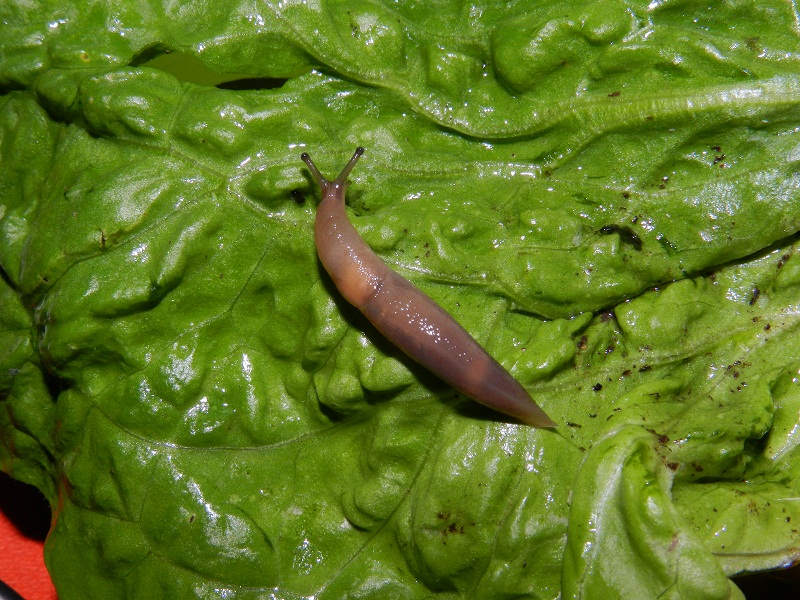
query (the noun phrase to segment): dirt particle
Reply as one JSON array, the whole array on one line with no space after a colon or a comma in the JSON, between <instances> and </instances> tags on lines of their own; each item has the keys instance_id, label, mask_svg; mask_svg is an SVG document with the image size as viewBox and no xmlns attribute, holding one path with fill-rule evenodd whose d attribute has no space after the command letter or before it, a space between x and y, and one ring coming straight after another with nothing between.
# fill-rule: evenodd
<instances>
[{"instance_id":1,"label":"dirt particle","mask_svg":"<svg viewBox=\"0 0 800 600\"><path fill-rule=\"evenodd\" d=\"M598 233L605 235L618 234L621 243L631 245L636 251L641 251L643 245L641 239L630 227L616 224L608 224L599 229Z\"/></svg>"}]
</instances>

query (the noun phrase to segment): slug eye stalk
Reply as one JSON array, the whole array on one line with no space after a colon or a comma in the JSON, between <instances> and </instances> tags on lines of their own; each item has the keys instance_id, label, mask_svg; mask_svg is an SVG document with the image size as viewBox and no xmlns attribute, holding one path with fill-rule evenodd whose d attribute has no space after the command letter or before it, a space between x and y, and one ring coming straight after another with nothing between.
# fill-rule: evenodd
<instances>
[{"instance_id":1,"label":"slug eye stalk","mask_svg":"<svg viewBox=\"0 0 800 600\"><path fill-rule=\"evenodd\" d=\"M307 152L302 153L300 158L307 166L313 177L323 192L328 188L335 187L345 186L347 182L347 178L354 167L364 152L363 147L357 147L352 157L337 177L332 182L325 178L318 169Z\"/></svg>"}]
</instances>

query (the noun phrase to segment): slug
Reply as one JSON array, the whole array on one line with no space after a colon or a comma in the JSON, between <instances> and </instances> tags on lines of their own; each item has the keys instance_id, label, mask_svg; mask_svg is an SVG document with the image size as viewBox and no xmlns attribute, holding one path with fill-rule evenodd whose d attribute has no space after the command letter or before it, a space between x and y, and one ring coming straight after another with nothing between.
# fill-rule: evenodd
<instances>
[{"instance_id":1,"label":"slug","mask_svg":"<svg viewBox=\"0 0 800 600\"><path fill-rule=\"evenodd\" d=\"M526 424L538 427L555 427L554 423L534 401L520 383L480 346L468 332L426 294L387 266L369 247L350 223L345 210L345 196L348 185L347 177L365 150L359 147L337 178L329 182L319 171L307 152L300 155L321 189L322 200L317 209L315 221L315 243L320 260L342 296L363 313L379 332L411 358L463 394L490 408L510 416Z\"/></svg>"}]
</instances>

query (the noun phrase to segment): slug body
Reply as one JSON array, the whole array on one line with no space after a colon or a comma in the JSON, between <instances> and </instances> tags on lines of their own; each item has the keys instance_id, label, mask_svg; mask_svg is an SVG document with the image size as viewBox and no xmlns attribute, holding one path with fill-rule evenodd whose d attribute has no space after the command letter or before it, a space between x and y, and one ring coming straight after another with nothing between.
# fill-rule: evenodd
<instances>
[{"instance_id":1,"label":"slug body","mask_svg":"<svg viewBox=\"0 0 800 600\"><path fill-rule=\"evenodd\" d=\"M321 188L322 200L318 207L315 222L315 243L320 260L343 297L361 311L380 332L407 355L462 393L486 406L515 418L524 423L539 427L552 427L556 425L533 400L524 388L473 339L471 335L427 295L387 266L369 247L350 223L345 210L345 194L348 186L347 177L363 152L359 147L344 169L335 180L330 181L323 177L306 152L300 156Z\"/></svg>"}]
</instances>

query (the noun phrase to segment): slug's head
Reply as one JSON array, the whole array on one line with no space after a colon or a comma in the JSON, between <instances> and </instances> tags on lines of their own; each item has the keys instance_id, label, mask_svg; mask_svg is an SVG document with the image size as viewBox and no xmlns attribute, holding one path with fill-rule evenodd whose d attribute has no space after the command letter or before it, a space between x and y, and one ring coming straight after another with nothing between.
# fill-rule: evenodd
<instances>
[{"instance_id":1,"label":"slug's head","mask_svg":"<svg viewBox=\"0 0 800 600\"><path fill-rule=\"evenodd\" d=\"M305 162L314 178L320 187L322 192L323 197L334 190L340 189L345 190L348 182L347 178L357 162L364 152L363 147L358 147L355 151L352 157L342 171L334 180L329 180L324 177L313 162L308 153L302 153L300 158Z\"/></svg>"}]
</instances>

